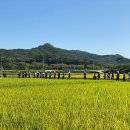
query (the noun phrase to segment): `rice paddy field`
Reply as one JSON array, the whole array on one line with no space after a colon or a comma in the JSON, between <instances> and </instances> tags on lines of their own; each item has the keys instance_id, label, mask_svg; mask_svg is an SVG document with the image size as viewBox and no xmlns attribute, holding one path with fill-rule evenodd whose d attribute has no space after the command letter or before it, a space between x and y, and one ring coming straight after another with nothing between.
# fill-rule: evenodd
<instances>
[{"instance_id":1,"label":"rice paddy field","mask_svg":"<svg viewBox=\"0 0 130 130\"><path fill-rule=\"evenodd\" d=\"M69 80L67 79L63 80L43 79L35 79L31 78L29 79L7 78L0 78L0 130L130 130L130 82L115 81L107 80L91 80L75 79Z\"/></svg>"}]
</instances>

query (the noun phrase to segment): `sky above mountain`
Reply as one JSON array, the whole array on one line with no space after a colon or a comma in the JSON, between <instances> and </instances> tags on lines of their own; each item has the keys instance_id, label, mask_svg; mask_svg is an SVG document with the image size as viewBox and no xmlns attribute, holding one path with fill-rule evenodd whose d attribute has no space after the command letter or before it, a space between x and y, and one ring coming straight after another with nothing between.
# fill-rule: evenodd
<instances>
[{"instance_id":1,"label":"sky above mountain","mask_svg":"<svg viewBox=\"0 0 130 130\"><path fill-rule=\"evenodd\" d=\"M106 0L108 1L102 0L1 0L0 3L0 48L10 49L19 48L29 48L36 47L42 44L46 43L50 43L56 47L68 49L81 50L102 55L107 54L120 54L126 57L130 58L130 0Z\"/></svg>"}]
</instances>

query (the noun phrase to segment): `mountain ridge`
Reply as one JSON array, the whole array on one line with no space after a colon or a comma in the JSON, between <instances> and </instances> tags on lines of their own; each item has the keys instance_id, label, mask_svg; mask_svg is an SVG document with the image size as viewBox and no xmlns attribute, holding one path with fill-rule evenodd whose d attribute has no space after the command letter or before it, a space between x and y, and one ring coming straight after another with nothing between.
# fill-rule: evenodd
<instances>
[{"instance_id":1,"label":"mountain ridge","mask_svg":"<svg viewBox=\"0 0 130 130\"><path fill-rule=\"evenodd\" d=\"M55 47L51 44L49 43L45 43L45 44L29 49L8 49L0 49L0 53L2 56L4 66L8 69L12 69L13 67L14 66L14 68L19 68L20 66L27 67L33 66L34 69L34 62L40 65L43 61L43 57L45 62L45 63L49 65L50 64L57 64L57 62L62 65L62 61L64 64L71 65L82 65L86 64L89 66L93 64L95 64L95 66L104 66L104 67L108 66L112 66L121 64L125 64L125 65L130 63L130 59L126 58L119 54L113 55L101 55L90 53L85 51L75 50L68 50L60 48ZM14 62L16 65L13 65Z\"/></svg>"}]
</instances>

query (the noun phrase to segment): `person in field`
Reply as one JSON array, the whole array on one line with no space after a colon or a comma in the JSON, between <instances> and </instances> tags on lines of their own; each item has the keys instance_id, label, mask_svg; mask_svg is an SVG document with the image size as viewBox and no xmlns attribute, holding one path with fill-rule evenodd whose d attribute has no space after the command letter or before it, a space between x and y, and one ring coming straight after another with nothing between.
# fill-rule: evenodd
<instances>
[{"instance_id":1,"label":"person in field","mask_svg":"<svg viewBox=\"0 0 130 130\"><path fill-rule=\"evenodd\" d=\"M128 72L128 76L130 79L130 72Z\"/></svg>"},{"instance_id":2,"label":"person in field","mask_svg":"<svg viewBox=\"0 0 130 130\"><path fill-rule=\"evenodd\" d=\"M107 77L107 74L105 72L104 74L104 79L108 78Z\"/></svg>"},{"instance_id":3,"label":"person in field","mask_svg":"<svg viewBox=\"0 0 130 130\"><path fill-rule=\"evenodd\" d=\"M100 72L98 72L98 80L100 80Z\"/></svg>"},{"instance_id":4,"label":"person in field","mask_svg":"<svg viewBox=\"0 0 130 130\"><path fill-rule=\"evenodd\" d=\"M24 74L24 78L27 78L27 72L25 70Z\"/></svg>"},{"instance_id":5,"label":"person in field","mask_svg":"<svg viewBox=\"0 0 130 130\"><path fill-rule=\"evenodd\" d=\"M108 73L105 73L105 79L108 80L110 76L109 75Z\"/></svg>"},{"instance_id":6,"label":"person in field","mask_svg":"<svg viewBox=\"0 0 130 130\"><path fill-rule=\"evenodd\" d=\"M95 81L97 77L96 78L96 74L95 72L93 78Z\"/></svg>"},{"instance_id":7,"label":"person in field","mask_svg":"<svg viewBox=\"0 0 130 130\"><path fill-rule=\"evenodd\" d=\"M126 76L124 72L123 77L123 81L126 81Z\"/></svg>"},{"instance_id":8,"label":"person in field","mask_svg":"<svg viewBox=\"0 0 130 130\"><path fill-rule=\"evenodd\" d=\"M111 78L111 80L114 80L114 73L112 73Z\"/></svg>"},{"instance_id":9,"label":"person in field","mask_svg":"<svg viewBox=\"0 0 130 130\"><path fill-rule=\"evenodd\" d=\"M49 74L49 78L50 80L52 76L52 72L50 72Z\"/></svg>"},{"instance_id":10,"label":"person in field","mask_svg":"<svg viewBox=\"0 0 130 130\"><path fill-rule=\"evenodd\" d=\"M21 76L20 70L18 73L18 78L22 77Z\"/></svg>"},{"instance_id":11,"label":"person in field","mask_svg":"<svg viewBox=\"0 0 130 130\"><path fill-rule=\"evenodd\" d=\"M118 82L120 78L120 74L119 71L117 71L116 78L116 79Z\"/></svg>"},{"instance_id":12,"label":"person in field","mask_svg":"<svg viewBox=\"0 0 130 130\"><path fill-rule=\"evenodd\" d=\"M22 73L22 78L26 77L25 76L25 73L23 71Z\"/></svg>"},{"instance_id":13,"label":"person in field","mask_svg":"<svg viewBox=\"0 0 130 130\"><path fill-rule=\"evenodd\" d=\"M128 72L128 81L130 81L130 72Z\"/></svg>"},{"instance_id":14,"label":"person in field","mask_svg":"<svg viewBox=\"0 0 130 130\"><path fill-rule=\"evenodd\" d=\"M44 78L44 73L42 71L40 74L40 78Z\"/></svg>"},{"instance_id":15,"label":"person in field","mask_svg":"<svg viewBox=\"0 0 130 130\"><path fill-rule=\"evenodd\" d=\"M56 79L56 72L54 72L54 79Z\"/></svg>"},{"instance_id":16,"label":"person in field","mask_svg":"<svg viewBox=\"0 0 130 130\"><path fill-rule=\"evenodd\" d=\"M86 79L86 75L87 75L85 70L84 73L84 79Z\"/></svg>"},{"instance_id":17,"label":"person in field","mask_svg":"<svg viewBox=\"0 0 130 130\"><path fill-rule=\"evenodd\" d=\"M39 77L42 78L42 72L39 72Z\"/></svg>"},{"instance_id":18,"label":"person in field","mask_svg":"<svg viewBox=\"0 0 130 130\"><path fill-rule=\"evenodd\" d=\"M45 79L47 79L48 75L47 71L46 73L45 71Z\"/></svg>"},{"instance_id":19,"label":"person in field","mask_svg":"<svg viewBox=\"0 0 130 130\"><path fill-rule=\"evenodd\" d=\"M36 78L37 73L35 71L34 74L34 78Z\"/></svg>"},{"instance_id":20,"label":"person in field","mask_svg":"<svg viewBox=\"0 0 130 130\"><path fill-rule=\"evenodd\" d=\"M110 78L110 72L108 72L107 77L109 80Z\"/></svg>"},{"instance_id":21,"label":"person in field","mask_svg":"<svg viewBox=\"0 0 130 130\"><path fill-rule=\"evenodd\" d=\"M63 80L65 77L65 75L63 71L62 78Z\"/></svg>"},{"instance_id":22,"label":"person in field","mask_svg":"<svg viewBox=\"0 0 130 130\"><path fill-rule=\"evenodd\" d=\"M32 77L31 76L30 72L28 72L28 78Z\"/></svg>"},{"instance_id":23,"label":"person in field","mask_svg":"<svg viewBox=\"0 0 130 130\"><path fill-rule=\"evenodd\" d=\"M107 72L106 75L106 80L108 80L109 76Z\"/></svg>"},{"instance_id":24,"label":"person in field","mask_svg":"<svg viewBox=\"0 0 130 130\"><path fill-rule=\"evenodd\" d=\"M45 73L41 72L41 78L44 78L44 74Z\"/></svg>"},{"instance_id":25,"label":"person in field","mask_svg":"<svg viewBox=\"0 0 130 130\"><path fill-rule=\"evenodd\" d=\"M37 74L37 78L39 78L40 73L38 71Z\"/></svg>"},{"instance_id":26,"label":"person in field","mask_svg":"<svg viewBox=\"0 0 130 130\"><path fill-rule=\"evenodd\" d=\"M71 72L69 71L68 75L68 79L71 79Z\"/></svg>"},{"instance_id":27,"label":"person in field","mask_svg":"<svg viewBox=\"0 0 130 130\"><path fill-rule=\"evenodd\" d=\"M60 79L60 72L58 72L58 79Z\"/></svg>"}]
</instances>

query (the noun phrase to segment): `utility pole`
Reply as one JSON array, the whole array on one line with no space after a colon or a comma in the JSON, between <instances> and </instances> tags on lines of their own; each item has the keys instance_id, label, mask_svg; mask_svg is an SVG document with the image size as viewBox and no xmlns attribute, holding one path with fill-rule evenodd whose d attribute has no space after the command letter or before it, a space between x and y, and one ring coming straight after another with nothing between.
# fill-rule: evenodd
<instances>
[{"instance_id":1,"label":"utility pole","mask_svg":"<svg viewBox=\"0 0 130 130\"><path fill-rule=\"evenodd\" d=\"M1 57L1 76L2 78L2 73L3 67L2 58L2 54Z\"/></svg>"},{"instance_id":2,"label":"utility pole","mask_svg":"<svg viewBox=\"0 0 130 130\"><path fill-rule=\"evenodd\" d=\"M43 57L43 73L44 71L44 55Z\"/></svg>"},{"instance_id":3,"label":"utility pole","mask_svg":"<svg viewBox=\"0 0 130 130\"><path fill-rule=\"evenodd\" d=\"M115 66L113 66L114 68L114 75L115 73Z\"/></svg>"},{"instance_id":4,"label":"utility pole","mask_svg":"<svg viewBox=\"0 0 130 130\"><path fill-rule=\"evenodd\" d=\"M58 70L58 60L57 62L57 72Z\"/></svg>"},{"instance_id":5,"label":"utility pole","mask_svg":"<svg viewBox=\"0 0 130 130\"><path fill-rule=\"evenodd\" d=\"M36 62L34 57L34 69L36 72Z\"/></svg>"},{"instance_id":6,"label":"utility pole","mask_svg":"<svg viewBox=\"0 0 130 130\"><path fill-rule=\"evenodd\" d=\"M58 57L57 59L57 72L58 70Z\"/></svg>"},{"instance_id":7,"label":"utility pole","mask_svg":"<svg viewBox=\"0 0 130 130\"><path fill-rule=\"evenodd\" d=\"M62 59L62 72L63 70L63 57Z\"/></svg>"}]
</instances>

